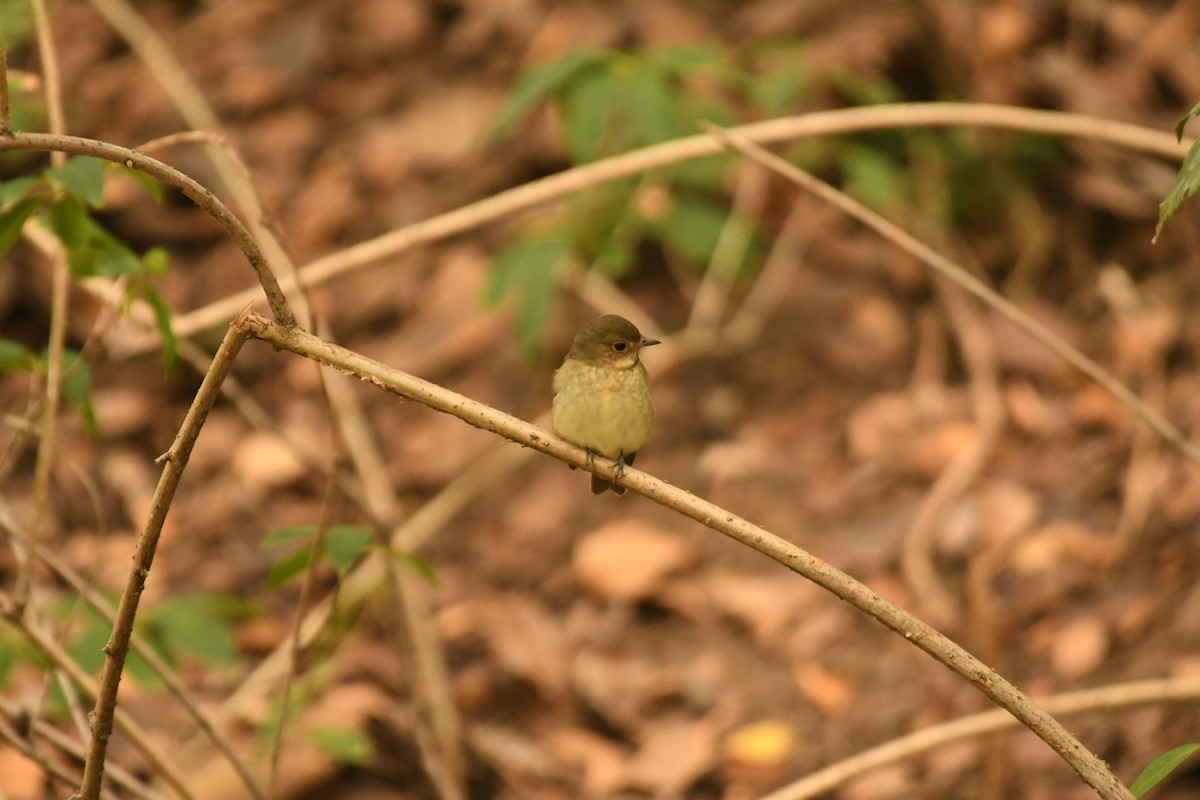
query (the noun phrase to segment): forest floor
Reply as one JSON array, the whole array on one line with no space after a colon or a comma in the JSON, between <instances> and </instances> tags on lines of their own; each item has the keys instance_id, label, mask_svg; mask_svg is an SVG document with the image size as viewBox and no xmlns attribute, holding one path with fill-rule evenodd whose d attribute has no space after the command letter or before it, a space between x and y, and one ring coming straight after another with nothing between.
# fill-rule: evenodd
<instances>
[{"instance_id":1,"label":"forest floor","mask_svg":"<svg viewBox=\"0 0 1200 800\"><path fill-rule=\"evenodd\" d=\"M148 621L208 637L182 598L202 598L230 627L229 658L181 657L184 681L250 760L262 758L281 679L256 672L269 652L286 649L302 582L272 587L269 573L287 551L259 545L272 530L327 521L390 530L282 444L281 433L351 475L346 449L379 453L368 483L437 580L405 567L407 613L379 579L332 621L303 657L306 694L294 710L272 798L434 798L417 738L438 678L414 668L396 631L409 613L441 651L472 798L664 797L754 798L874 745L990 707L984 696L898 636L780 566L635 494L591 496L585 474L365 384L346 385L334 405L364 426L334 431L318 372L310 363L250 341L232 374L271 420L263 431L226 399L209 416L171 512L143 601ZM789 539L930 622L1035 697L1149 679L1200 681L1200 471L1110 395L983 305L938 285L922 265L835 210L760 171L756 231L767 251L786 228L791 248L763 303L752 273L728 289L728 308L750 334L704 345L692 313L712 286L696 266L649 241L638 242L636 267L616 283L564 280L532 359L518 343L519 308L482 304L493 257L538 217L529 211L372 262L311 289L311 303L335 342L528 420L549 410L551 376L576 330L601 312L626 312L668 343L645 352L659 419L636 465ZM797 42L809 87L789 114L851 106L849 78L860 97L999 103L1089 114L1167 133L1200 96L1200 3L816 2L639 1L173 2L137 4L214 109L242 158L289 257L300 265L571 166L554 113L538 108L500 141L486 134L522 72L588 46L641 53L701 42L743 55L762 42ZM1179 162L1083 139L1038 139L1023 162L1017 134L977 130L940 156L913 144L887 217L981 277L1127 383L1187 434L1200 427L1200 227L1193 203L1151 244L1158 209ZM202 376L186 364L165 376L159 351L140 348L131 322L109 328L93 352L96 435L65 411L44 540L99 588L119 592L158 477L153 459L168 448ZM52 9L70 133L133 146L188 128L161 73L128 47L90 3L72 0ZM861 774L831 792L844 800L935 798L1081 799L1094 796L1042 741L1024 730L956 742ZM135 248L166 247L172 269L157 285L179 317L253 285L253 272L218 228L181 196L157 205L134 184L111 178L102 223ZM1129 783L1156 754L1200 738L1200 705L1180 699L1070 715L1063 723ZM161 737L202 799L245 796L211 752L163 690L126 678L121 706ZM2 335L39 347L48 340L51 270L23 243L0 274ZM813 143L824 177L852 192L871 185L851 154L881 141L859 133ZM25 439L3 493L20 517L32 509L35 447ZM154 153L209 187L224 185L201 146L181 142ZM1 748L0 795L40 798L44 776ZM82 347L102 314L92 294L73 291L68 344ZM27 699L45 692L40 666L25 660L9 672L2 696ZM0 379L4 413L26 414L26 379ZM1200 795L1200 771L1181 775L1156 796L1173 800ZM722 178L726 200L756 178L731 158ZM315 570L310 606L339 585L328 563ZM144 773L142 757L118 735L111 760ZM190 338L211 353L232 313ZM70 594L52 575L38 575L48 606ZM37 71L37 56L14 47L10 66ZM85 626L77 621L60 636L81 653ZM950 222L930 211L949 196L957 206ZM17 562L4 550L0 579L7 586Z\"/></svg>"}]
</instances>

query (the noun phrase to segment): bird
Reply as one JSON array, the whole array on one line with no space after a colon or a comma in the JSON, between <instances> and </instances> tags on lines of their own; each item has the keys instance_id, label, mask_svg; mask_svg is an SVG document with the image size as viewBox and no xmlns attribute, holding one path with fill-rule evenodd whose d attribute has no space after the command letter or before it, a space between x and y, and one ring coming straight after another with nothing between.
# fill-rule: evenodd
<instances>
[{"instance_id":1,"label":"bird","mask_svg":"<svg viewBox=\"0 0 1200 800\"><path fill-rule=\"evenodd\" d=\"M577 334L563 362L553 375L552 428L559 437L588 451L588 467L594 470L594 455L599 455L617 461L616 478L623 475L625 466L632 466L637 453L649 437L655 415L647 372L639 357L642 348L660 344L659 340L644 337L633 323L618 315L607 314L590 323ZM598 495L610 489L617 495L624 495L626 488L592 473L591 492Z\"/></svg>"}]
</instances>

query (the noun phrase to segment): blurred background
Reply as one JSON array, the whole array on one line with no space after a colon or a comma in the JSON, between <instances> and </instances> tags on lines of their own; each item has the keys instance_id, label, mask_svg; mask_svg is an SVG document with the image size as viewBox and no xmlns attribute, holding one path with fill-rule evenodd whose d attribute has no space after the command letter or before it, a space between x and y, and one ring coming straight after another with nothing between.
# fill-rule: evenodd
<instances>
[{"instance_id":1,"label":"blurred background","mask_svg":"<svg viewBox=\"0 0 1200 800\"><path fill-rule=\"evenodd\" d=\"M287 648L293 617L333 598L338 608L302 650L273 798L757 797L870 746L989 706L981 695L895 635L779 566L635 495L592 497L586 475L364 384L342 382L330 401L313 363L249 341L232 371L242 399L218 401L204 428L170 515L143 601L140 630L263 775L285 682L262 666ZM359 262L308 291L323 332L338 343L530 421L549 410L550 378L576 331L600 313L620 312L668 344L646 352L659 420L637 466L790 539L926 619L1035 696L1150 678L1200 679L1200 474L1113 398L989 309L935 282L926 268L845 216L735 155L658 166ZM258 219L236 186L249 176L279 247L271 261L336 263L353 246L569 168L720 125L891 102L988 102L1087 114L1167 133L1200 97L1200 2L1171 2L578 0L167 1L61 0L50 7L68 132L132 147L194 127L222 134L244 172L210 139L157 142L151 152L211 188L245 218ZM1188 434L1200 423L1200 224L1190 204L1150 243L1180 162L1097 141L970 127L889 128L792 141L775 148L952 258L1120 377ZM66 347L83 357L63 406L40 539L98 592L119 594L158 477L153 459L168 448L203 375L187 358L168 370L158 335L99 299L115 282L99 267L72 283ZM241 302L202 325L191 315L256 284L243 256L209 217L173 191L158 198L125 172L109 170L93 220L134 256L115 291L159 298L196 354L212 353ZM32 354L0 376L1 584L16 581L14 541L34 520L41 359L50 331L51 266L34 241L16 242L0 269L0 337ZM826 795L841 798L1083 798L1095 795L1032 733L960 741L860 775ZM1196 705L1180 700L1068 717L1065 723L1127 783L1158 753L1200 737ZM165 744L198 797L246 797L155 677L134 660L120 702ZM16 626L0 624L0 696L8 722L31 714L73 732L73 706ZM48 629L86 669L98 670L107 629L60 574L39 567L33 596ZM4 4L16 129L46 130L41 65L25 4ZM0 793L9 798L63 796L41 767L0 745ZM5 180L46 168L45 155L4 153ZM155 771L118 735L109 760L143 776ZM309 542L320 523L334 527L300 597ZM1157 798L1196 797L1200 774L1183 769ZM344 590L369 557L398 564L399 590L378 570ZM427 747L421 733L453 717L459 729Z\"/></svg>"}]
</instances>

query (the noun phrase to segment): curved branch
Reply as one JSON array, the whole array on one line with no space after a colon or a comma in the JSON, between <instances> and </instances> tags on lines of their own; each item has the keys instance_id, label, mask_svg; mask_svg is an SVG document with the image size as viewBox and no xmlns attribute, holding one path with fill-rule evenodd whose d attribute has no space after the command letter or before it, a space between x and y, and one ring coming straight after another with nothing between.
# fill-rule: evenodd
<instances>
[{"instance_id":1,"label":"curved branch","mask_svg":"<svg viewBox=\"0 0 1200 800\"><path fill-rule=\"evenodd\" d=\"M120 164L143 173L181 192L215 219L242 251L253 268L275 318L284 327L296 326L296 320L280 287L259 247L240 220L209 190L188 176L164 163L131 149L95 140L73 136L37 133L14 132L6 135L0 135L0 151L19 150L58 152L89 156Z\"/></svg>"},{"instance_id":2,"label":"curved branch","mask_svg":"<svg viewBox=\"0 0 1200 800\"><path fill-rule=\"evenodd\" d=\"M1050 745L1105 800L1132 800L1132 796L1099 759L1063 728L1060 723L981 661L922 621L887 600L853 578L784 539L709 502L636 469L626 468L619 478L614 471L615 463L604 459L594 459L597 473L762 553L821 586L888 627L966 679ZM245 334L367 380L385 390L413 400L575 466L590 469L586 452L538 427L479 402L293 328L285 328L251 312L235 323Z\"/></svg>"},{"instance_id":3,"label":"curved branch","mask_svg":"<svg viewBox=\"0 0 1200 800\"><path fill-rule=\"evenodd\" d=\"M1171 133L1080 114L991 104L949 103L913 103L832 110L774 119L728 129L755 143L766 144L884 129L961 126L985 127L1095 140L1180 162L1186 155L1190 141L1178 142ZM542 178L360 243L308 263L298 273L305 286L312 287L343 274L425 244L448 237L599 184L697 158L721 154L724 146L716 136L700 134L636 150ZM257 299L253 290L245 290L175 318L174 327L180 337L227 323L242 308ZM137 352L155 347L158 339L148 336L131 343L127 352ZM284 276L280 283L290 291L295 285L296 277Z\"/></svg>"}]
</instances>

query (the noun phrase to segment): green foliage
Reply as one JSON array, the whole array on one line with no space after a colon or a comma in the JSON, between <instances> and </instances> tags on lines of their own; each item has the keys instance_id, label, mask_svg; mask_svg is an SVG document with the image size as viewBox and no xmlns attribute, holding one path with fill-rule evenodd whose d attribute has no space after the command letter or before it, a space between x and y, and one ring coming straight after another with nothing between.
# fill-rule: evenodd
<instances>
[{"instance_id":1,"label":"green foliage","mask_svg":"<svg viewBox=\"0 0 1200 800\"><path fill-rule=\"evenodd\" d=\"M63 354L62 391L63 396L79 413L89 433L94 435L98 429L94 407L91 399L92 369L78 350L66 349ZM43 356L43 369L48 358L48 351Z\"/></svg>"},{"instance_id":2,"label":"green foliage","mask_svg":"<svg viewBox=\"0 0 1200 800\"><path fill-rule=\"evenodd\" d=\"M287 547L289 551L277 559L268 573L268 584L275 589L308 569L313 539L318 533L318 527L310 525L282 527L266 535L259 546L265 550ZM351 567L369 549L374 535L369 527L358 525L334 525L325 530L321 539L318 558L328 558L339 577L344 577Z\"/></svg>"},{"instance_id":3,"label":"green foliage","mask_svg":"<svg viewBox=\"0 0 1200 800\"><path fill-rule=\"evenodd\" d=\"M238 659L229 622L245 613L245 604L230 596L211 593L191 593L168 598L150 608L139 619L142 633L152 642L167 662L174 665L185 657L203 665L232 666Z\"/></svg>"},{"instance_id":4,"label":"green foliage","mask_svg":"<svg viewBox=\"0 0 1200 800\"><path fill-rule=\"evenodd\" d=\"M0 259L15 245L25 223L34 216L57 237L64 249L72 276L78 279L95 277L120 278L125 281L125 307L135 299L143 299L149 304L162 337L164 366L169 372L178 361L177 340L172 329L170 311L152 281L165 274L169 263L166 251L156 246L140 256L93 218L93 212L102 208L105 177L109 170L120 170L135 176L157 199L161 199L161 186L135 171L91 157L76 156L57 166L0 183ZM65 393L82 415L90 432L96 432L96 422L88 394L91 374L86 364L80 360L66 375ZM0 339L0 372L45 369L45 359L31 358L20 344ZM73 363L79 358L76 352L69 357Z\"/></svg>"},{"instance_id":5,"label":"green foliage","mask_svg":"<svg viewBox=\"0 0 1200 800\"><path fill-rule=\"evenodd\" d=\"M0 373L31 371L38 362L37 354L20 343L8 339L0 338Z\"/></svg>"},{"instance_id":6,"label":"green foliage","mask_svg":"<svg viewBox=\"0 0 1200 800\"><path fill-rule=\"evenodd\" d=\"M679 46L637 53L612 50L579 51L528 71L517 83L491 129L494 138L510 135L520 120L539 106L550 106L559 118L563 147L574 164L584 164L618 153L696 133L701 120L733 125L747 110L776 112L800 101L810 82L802 50L793 43L777 42L735 54L710 45ZM705 268L730 214L720 181L727 156L692 161L656 172L641 183L612 181L574 197L556 215L517 235L497 256L482 299L492 307L508 295L516 298L518 338L526 356L535 356L555 295L556 266L566 257L619 278L633 272L641 243L653 242L697 269ZM644 189L663 190L670 201L665 215L646 215L637 209L637 194Z\"/></svg>"},{"instance_id":7,"label":"green foliage","mask_svg":"<svg viewBox=\"0 0 1200 800\"><path fill-rule=\"evenodd\" d=\"M1177 747L1155 758L1142 772L1130 787L1130 792L1136 797L1141 798L1164 779L1192 755L1200 750L1200 743L1192 743Z\"/></svg>"},{"instance_id":8,"label":"green foliage","mask_svg":"<svg viewBox=\"0 0 1200 800\"><path fill-rule=\"evenodd\" d=\"M548 320L555 287L554 273L567 252L571 242L567 231L559 229L532 233L510 242L495 258L483 289L483 301L486 307L495 307L508 295L515 295L518 312L518 339L524 353L530 357L537 352L541 332Z\"/></svg>"},{"instance_id":9,"label":"green foliage","mask_svg":"<svg viewBox=\"0 0 1200 800\"><path fill-rule=\"evenodd\" d=\"M1178 210L1184 201L1200 190L1200 140L1197 140L1189 149L1174 185L1160 206L1160 211L1154 237L1156 240L1164 225ZM1200 101L1178 121L1175 131L1178 139L1181 141L1186 124L1191 118L1200 116Z\"/></svg>"},{"instance_id":10,"label":"green foliage","mask_svg":"<svg viewBox=\"0 0 1200 800\"><path fill-rule=\"evenodd\" d=\"M312 726L305 732L311 741L337 763L350 766L362 766L372 762L375 755L374 743L366 732L358 729L340 726Z\"/></svg>"},{"instance_id":11,"label":"green foliage","mask_svg":"<svg viewBox=\"0 0 1200 800\"><path fill-rule=\"evenodd\" d=\"M183 660L210 666L228 666L237 662L231 627L232 621L247 614L244 602L226 595L210 593L192 593L169 598L146 608L139 614L136 631L166 664L177 668ZM112 626L107 620L72 596L53 605L49 612L59 621L68 621L71 633L66 646L67 651L87 672L97 673L105 660L103 650L111 634ZM140 685L149 688L162 688L161 680L144 659L134 651L130 651L127 660L127 674ZM0 660L3 660L3 641L0 639ZM117 604L109 597L112 607Z\"/></svg>"}]
</instances>

